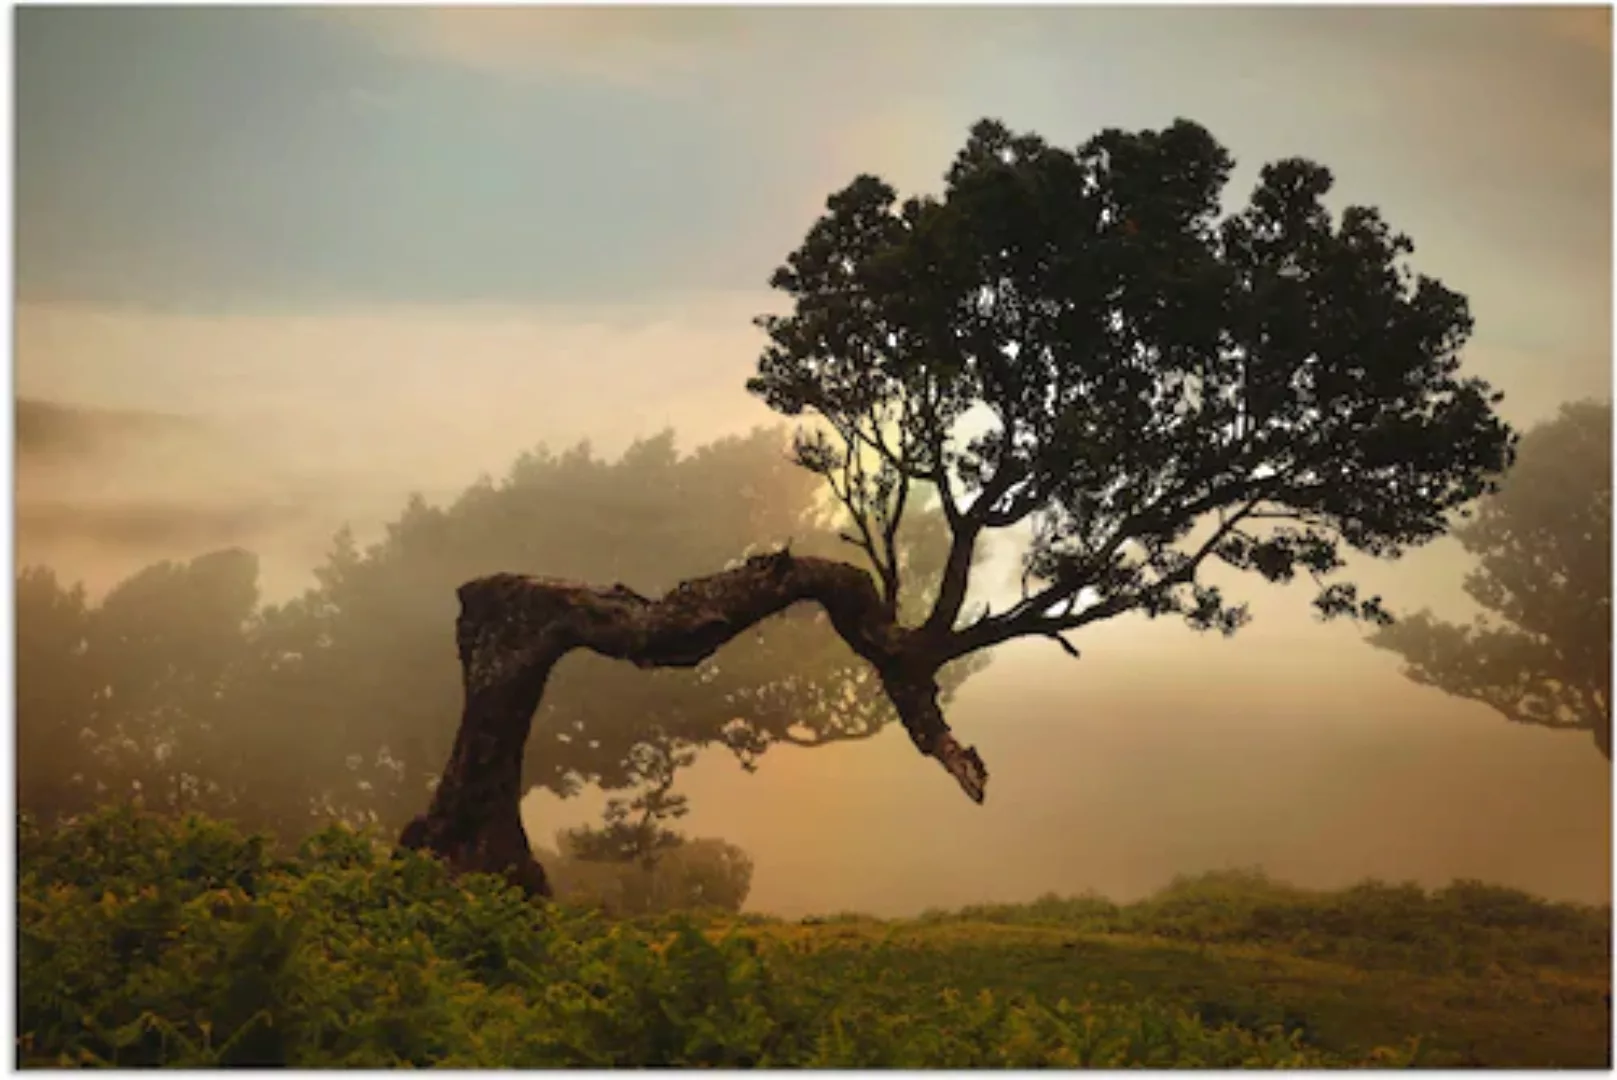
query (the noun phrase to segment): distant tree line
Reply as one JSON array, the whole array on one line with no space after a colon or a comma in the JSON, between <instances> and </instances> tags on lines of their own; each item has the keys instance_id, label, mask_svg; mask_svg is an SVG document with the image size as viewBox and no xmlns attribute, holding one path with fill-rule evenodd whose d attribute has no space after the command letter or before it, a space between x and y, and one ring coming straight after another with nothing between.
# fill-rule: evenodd
<instances>
[{"instance_id":1,"label":"distant tree line","mask_svg":"<svg viewBox=\"0 0 1617 1080\"><path fill-rule=\"evenodd\" d=\"M95 601L47 567L26 567L17 575L18 804L46 823L126 799L163 812L199 811L295 841L334 819L394 832L426 803L454 737L462 697L453 631L461 582L497 570L618 583L654 596L690 574L789 542L797 552L832 552L841 545L836 518L817 495L818 479L793 465L781 430L760 430L679 455L671 433L634 443L617 461L602 460L585 444L558 455L542 449L519 457L503 481L481 480L444 507L413 497L378 542L362 549L348 529L339 533L311 588L286 604L260 604L257 557L237 549L149 566ZM686 809L674 781L704 747L724 746L748 769L773 745L812 746L875 735L893 718L891 708L867 671L812 610L774 620L696 670L642 673L589 656L575 657L559 671L529 740L524 774L530 785L567 797L592 784L617 793L600 828L579 830L563 843L571 863L648 868L679 848L681 860L742 866L746 856L717 842L693 843L665 826ZM937 580L947 538L936 513L922 513L907 526L902 550L918 584L916 604ZM633 909L648 901L596 882L606 904ZM951 690L982 661L953 668Z\"/></svg>"}]
</instances>

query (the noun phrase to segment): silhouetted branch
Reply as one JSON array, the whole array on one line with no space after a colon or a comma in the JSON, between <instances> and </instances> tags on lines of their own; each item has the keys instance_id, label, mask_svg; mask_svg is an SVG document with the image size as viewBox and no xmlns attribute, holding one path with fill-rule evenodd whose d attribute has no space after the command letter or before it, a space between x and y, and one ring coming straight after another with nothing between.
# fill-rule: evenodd
<instances>
[{"instance_id":1,"label":"silhouetted branch","mask_svg":"<svg viewBox=\"0 0 1617 1080\"><path fill-rule=\"evenodd\" d=\"M1050 632L1045 635L1058 644L1067 655L1074 659L1080 659L1081 655L1078 649L1074 646L1059 632Z\"/></svg>"}]
</instances>

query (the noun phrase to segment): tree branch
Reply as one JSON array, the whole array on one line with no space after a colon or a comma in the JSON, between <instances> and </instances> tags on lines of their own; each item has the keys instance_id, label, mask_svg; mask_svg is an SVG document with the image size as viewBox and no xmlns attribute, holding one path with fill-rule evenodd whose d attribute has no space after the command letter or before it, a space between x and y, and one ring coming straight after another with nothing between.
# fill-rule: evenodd
<instances>
[{"instance_id":1,"label":"tree branch","mask_svg":"<svg viewBox=\"0 0 1617 1080\"><path fill-rule=\"evenodd\" d=\"M896 538L907 503L913 469L907 465L900 454L889 446L882 432L883 416L873 410L867 417L871 430L867 435L859 424L853 426L853 433L875 451L889 476L894 477L890 505L880 480L877 489L883 500L876 513L881 528L869 530L881 539L883 565L878 567L883 587L883 598L890 612L896 616L901 586L898 548Z\"/></svg>"},{"instance_id":2,"label":"tree branch","mask_svg":"<svg viewBox=\"0 0 1617 1080\"><path fill-rule=\"evenodd\" d=\"M1013 446L1013 430L1009 420L1002 419L1001 456L994 473L965 512L946 514L953 535L937 598L923 628L927 634L937 638L952 630L964 602L975 552L975 543L992 516L992 506L1021 478L1022 470L1015 466L1010 453Z\"/></svg>"},{"instance_id":3,"label":"tree branch","mask_svg":"<svg viewBox=\"0 0 1617 1080\"><path fill-rule=\"evenodd\" d=\"M886 552L886 558L890 573L884 579L884 599L890 614L896 617L901 586L897 535L907 503L910 484L909 476L903 470L897 470L897 489L893 505L885 518L882 537Z\"/></svg>"},{"instance_id":4,"label":"tree branch","mask_svg":"<svg viewBox=\"0 0 1617 1080\"><path fill-rule=\"evenodd\" d=\"M456 628L466 701L457 739L427 814L412 821L401 837L402 846L428 849L446 858L456 872L502 872L532 893L549 894L543 871L533 859L518 813L524 744L550 672L563 655L579 647L644 668L695 667L738 634L799 601L813 600L823 607L837 633L856 654L872 664L913 743L924 754L936 758L975 802L983 800L988 771L973 748L960 746L942 717L936 675L945 660L916 633L897 624L867 573L849 564L782 552L749 558L739 567L683 583L659 600L648 600L619 585L605 590L551 579L501 574L472 581L458 590L462 609Z\"/></svg>"},{"instance_id":5,"label":"tree branch","mask_svg":"<svg viewBox=\"0 0 1617 1080\"><path fill-rule=\"evenodd\" d=\"M969 574L975 552L975 542L982 526L967 517L958 517L951 524L951 544L946 560L938 593L931 611L923 626L924 631L932 635L941 635L951 629L961 610L969 582Z\"/></svg>"},{"instance_id":6,"label":"tree branch","mask_svg":"<svg viewBox=\"0 0 1617 1080\"><path fill-rule=\"evenodd\" d=\"M1074 659L1080 659L1081 655L1078 649L1074 646L1059 632L1050 632L1045 635L1058 644L1067 655Z\"/></svg>"},{"instance_id":7,"label":"tree branch","mask_svg":"<svg viewBox=\"0 0 1617 1080\"><path fill-rule=\"evenodd\" d=\"M1211 536L1176 570L1143 589L1118 592L1100 603L1076 612L1055 616L1045 614L1051 606L1075 594L1084 584L1060 583L1019 604L1004 615L978 623L955 634L949 648L950 657L960 656L1025 636L1052 636L1066 648L1072 648L1058 635L1126 612L1173 587L1193 581L1200 566L1219 544L1261 501L1255 498L1235 513L1222 520Z\"/></svg>"}]
</instances>

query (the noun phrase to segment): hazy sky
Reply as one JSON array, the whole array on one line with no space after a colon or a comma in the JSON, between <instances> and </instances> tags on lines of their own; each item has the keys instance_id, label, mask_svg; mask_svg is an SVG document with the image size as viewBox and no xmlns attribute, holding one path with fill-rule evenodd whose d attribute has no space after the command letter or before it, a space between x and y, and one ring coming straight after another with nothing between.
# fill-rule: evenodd
<instances>
[{"instance_id":1,"label":"hazy sky","mask_svg":"<svg viewBox=\"0 0 1617 1080\"><path fill-rule=\"evenodd\" d=\"M17 393L121 414L48 413L40 422L63 438L19 447L19 550L102 587L146 562L238 542L261 552L272 595L299 589L338 525L374 534L412 488L446 496L530 446L590 438L606 453L670 424L687 447L771 418L742 388L760 344L749 317L775 305L762 282L808 227L827 193L863 170L932 191L971 121L988 114L1072 145L1105 126L1161 126L1182 115L1206 124L1242 162L1230 197L1243 198L1263 160L1303 153L1334 169L1341 199L1375 203L1417 242L1416 265L1470 296L1479 325L1469 363L1506 391L1509 418L1531 424L1570 398L1611 396L1611 21L1606 9L396 9L49 9L17 12ZM967 691L953 718L995 771L988 806L974 808L901 738L775 758L754 778L719 760L699 769L693 826L741 841L758 856L757 902L782 909L895 908L978 897L1053 888L1147 889L1175 870L1258 861L1299 880L1474 874L1568 895L1605 897L1610 879L1609 771L1583 738L1508 729L1482 711L1411 687L1347 630L1312 625L1302 595L1272 593L1249 637L1208 643L1178 628L1105 627L1090 633L1079 665L1046 646L1017 647ZM1369 577L1400 607L1451 603L1462 567L1445 544ZM581 811L536 818L538 836Z\"/></svg>"}]
</instances>

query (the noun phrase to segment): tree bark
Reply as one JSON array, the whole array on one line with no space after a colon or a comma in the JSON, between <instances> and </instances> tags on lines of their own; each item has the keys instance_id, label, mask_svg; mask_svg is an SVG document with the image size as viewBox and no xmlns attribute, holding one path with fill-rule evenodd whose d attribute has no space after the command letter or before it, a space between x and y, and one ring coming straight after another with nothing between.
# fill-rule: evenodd
<instances>
[{"instance_id":1,"label":"tree bark","mask_svg":"<svg viewBox=\"0 0 1617 1080\"><path fill-rule=\"evenodd\" d=\"M908 629L896 623L867 572L840 562L782 552L750 558L739 567L683 583L657 601L619 585L604 589L551 579L500 573L462 585L456 633L463 675L464 709L456 741L427 813L414 819L401 834L401 847L429 850L445 859L454 873L499 872L534 896L551 895L544 871L533 857L519 814L523 749L549 674L565 653L580 647L645 668L696 666L736 635L801 600L819 602L841 639L874 667L909 736L922 753L936 758L975 802L984 800L987 771L975 749L958 744L938 707L937 670L950 655L948 636Z\"/></svg>"}]
</instances>

